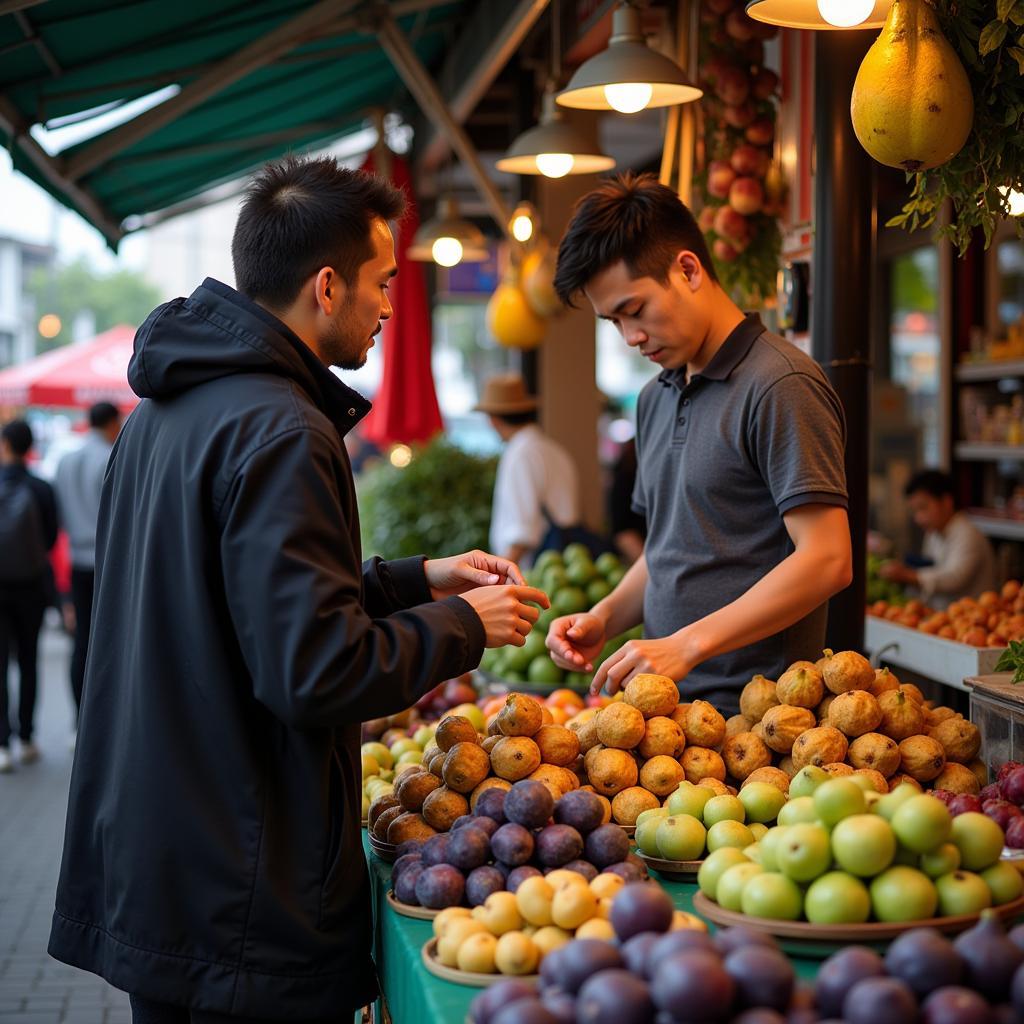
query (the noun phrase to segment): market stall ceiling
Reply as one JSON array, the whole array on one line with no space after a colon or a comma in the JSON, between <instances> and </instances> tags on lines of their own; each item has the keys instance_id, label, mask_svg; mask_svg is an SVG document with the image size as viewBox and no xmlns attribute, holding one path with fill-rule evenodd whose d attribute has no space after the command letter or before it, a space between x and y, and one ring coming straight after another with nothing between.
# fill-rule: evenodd
<instances>
[{"instance_id":1,"label":"market stall ceiling","mask_svg":"<svg viewBox=\"0 0 1024 1024\"><path fill-rule=\"evenodd\" d=\"M0 0L0 142L11 151L15 167L95 224L116 245L126 219L168 207L215 185L238 177L267 159L337 139L364 127L367 111L375 107L413 111L414 104L366 20L380 6L363 0L173 0L115 0L98 7L94 0ZM194 105L183 104L179 114L134 141L123 132L116 148L104 134L69 147L48 162L36 143L25 140L35 159L11 136L24 136L31 126L63 124L92 110L114 109L170 86L195 95L205 81L214 86ZM428 70L436 69L475 4L440 0L394 0L386 6ZM235 65L236 74L218 87L210 80Z\"/></svg>"}]
</instances>

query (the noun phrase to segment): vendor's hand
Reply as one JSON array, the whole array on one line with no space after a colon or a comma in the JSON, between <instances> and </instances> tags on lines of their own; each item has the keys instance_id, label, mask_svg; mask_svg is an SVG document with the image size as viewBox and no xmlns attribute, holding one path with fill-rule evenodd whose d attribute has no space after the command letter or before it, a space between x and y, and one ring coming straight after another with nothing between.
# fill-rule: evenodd
<instances>
[{"instance_id":1,"label":"vendor's hand","mask_svg":"<svg viewBox=\"0 0 1024 1024\"><path fill-rule=\"evenodd\" d=\"M513 561L479 550L474 550L448 558L427 560L423 565L433 600L460 595L474 588L508 583L521 585L525 582L519 567Z\"/></svg>"},{"instance_id":2,"label":"vendor's hand","mask_svg":"<svg viewBox=\"0 0 1024 1024\"><path fill-rule=\"evenodd\" d=\"M880 576L885 580L905 584L912 584L916 582L916 574L914 571L898 561L892 560L883 563L878 570Z\"/></svg>"},{"instance_id":3,"label":"vendor's hand","mask_svg":"<svg viewBox=\"0 0 1024 1024\"><path fill-rule=\"evenodd\" d=\"M663 675L678 683L686 676L692 666L687 663L679 638L671 636L663 639L645 640L630 640L605 660L595 674L590 689L591 694L597 695L604 687L611 696L627 684L634 675L645 673Z\"/></svg>"},{"instance_id":4,"label":"vendor's hand","mask_svg":"<svg viewBox=\"0 0 1024 1024\"><path fill-rule=\"evenodd\" d=\"M566 671L593 671L592 660L599 654L606 641L604 620L592 613L584 612L556 618L550 625L546 640L546 645L556 665Z\"/></svg>"},{"instance_id":5,"label":"vendor's hand","mask_svg":"<svg viewBox=\"0 0 1024 1024\"><path fill-rule=\"evenodd\" d=\"M519 647L524 645L526 637L539 617L540 611L537 605L547 608L551 605L546 594L537 588L515 585L477 586L461 595L462 599L471 605L483 623L486 635L485 646L491 648L512 645Z\"/></svg>"}]
</instances>

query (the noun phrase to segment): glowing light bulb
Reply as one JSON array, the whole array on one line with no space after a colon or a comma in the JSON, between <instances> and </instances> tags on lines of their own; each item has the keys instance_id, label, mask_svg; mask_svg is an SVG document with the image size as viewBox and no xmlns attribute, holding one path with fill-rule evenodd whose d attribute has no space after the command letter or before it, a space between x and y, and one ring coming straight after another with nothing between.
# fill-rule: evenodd
<instances>
[{"instance_id":1,"label":"glowing light bulb","mask_svg":"<svg viewBox=\"0 0 1024 1024\"><path fill-rule=\"evenodd\" d=\"M871 14L874 8L874 0L817 0L818 9L823 19L833 26L844 28L854 27L864 22Z\"/></svg>"},{"instance_id":2,"label":"glowing light bulb","mask_svg":"<svg viewBox=\"0 0 1024 1024\"><path fill-rule=\"evenodd\" d=\"M389 459L392 465L397 468L405 468L412 462L412 451L410 447L404 444L399 443L392 448L389 455Z\"/></svg>"},{"instance_id":3,"label":"glowing light bulb","mask_svg":"<svg viewBox=\"0 0 1024 1024\"><path fill-rule=\"evenodd\" d=\"M437 239L433 244L431 251L434 261L438 264L445 267L453 267L461 261L463 256L463 247L460 241L452 237L445 236Z\"/></svg>"},{"instance_id":4,"label":"glowing light bulb","mask_svg":"<svg viewBox=\"0 0 1024 1024\"><path fill-rule=\"evenodd\" d=\"M62 323L59 317L55 314L45 314L40 319L37 326L37 330L41 337L48 339L55 338L61 331L62 327Z\"/></svg>"},{"instance_id":5,"label":"glowing light bulb","mask_svg":"<svg viewBox=\"0 0 1024 1024\"><path fill-rule=\"evenodd\" d=\"M514 238L521 243L527 242L533 236L534 226L531 217L525 214L519 214L513 218L512 227L512 233Z\"/></svg>"},{"instance_id":6,"label":"glowing light bulb","mask_svg":"<svg viewBox=\"0 0 1024 1024\"><path fill-rule=\"evenodd\" d=\"M612 108L621 113L634 113L644 109L650 102L653 95L653 86L646 83L616 83L604 86L604 93L607 101Z\"/></svg>"},{"instance_id":7,"label":"glowing light bulb","mask_svg":"<svg viewBox=\"0 0 1024 1024\"><path fill-rule=\"evenodd\" d=\"M537 155L535 159L538 170L545 176L552 178L561 178L568 174L574 166L574 158L571 154L563 153L543 153Z\"/></svg>"},{"instance_id":8,"label":"glowing light bulb","mask_svg":"<svg viewBox=\"0 0 1024 1024\"><path fill-rule=\"evenodd\" d=\"M1003 196L1007 198L1009 207L1009 215L1015 217L1024 216L1024 193L1004 187L1000 187L999 191Z\"/></svg>"}]
</instances>

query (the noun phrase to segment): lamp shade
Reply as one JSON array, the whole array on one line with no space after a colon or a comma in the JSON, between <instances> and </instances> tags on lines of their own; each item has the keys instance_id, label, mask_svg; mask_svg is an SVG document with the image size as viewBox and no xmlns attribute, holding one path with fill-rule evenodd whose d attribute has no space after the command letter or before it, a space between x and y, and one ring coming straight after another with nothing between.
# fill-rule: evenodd
<instances>
[{"instance_id":1,"label":"lamp shade","mask_svg":"<svg viewBox=\"0 0 1024 1024\"><path fill-rule=\"evenodd\" d=\"M574 108L633 112L650 107L675 105L699 99L704 92L692 83L676 62L649 47L641 30L640 11L625 3L614 10L612 35L607 48L582 64L556 98L559 105Z\"/></svg>"},{"instance_id":2,"label":"lamp shade","mask_svg":"<svg viewBox=\"0 0 1024 1024\"><path fill-rule=\"evenodd\" d=\"M803 29L826 30L876 29L883 26L892 4L892 0L875 0L863 20L854 25L838 24L826 19L822 11L828 11L830 6L840 12L844 3L853 3L856 7L856 0L747 0L746 14L753 19L777 26ZM865 3L863 8L867 11L869 4Z\"/></svg>"},{"instance_id":3,"label":"lamp shade","mask_svg":"<svg viewBox=\"0 0 1024 1024\"><path fill-rule=\"evenodd\" d=\"M485 236L477 227L460 216L457 203L453 197L444 197L439 200L435 216L420 227L406 253L409 258L418 261L433 261L450 266L460 262L485 262L489 255ZM451 250L450 255L456 258L439 258L438 241L446 239L453 240L452 244L441 241L441 248Z\"/></svg>"},{"instance_id":4,"label":"lamp shade","mask_svg":"<svg viewBox=\"0 0 1024 1024\"><path fill-rule=\"evenodd\" d=\"M614 168L615 160L601 152L595 140L588 138L587 134L568 122L557 106L553 92L546 92L542 99L542 111L539 124L518 136L511 145L505 156L497 161L496 168L502 171L520 174L543 174L549 177L561 177L567 174L593 173Z\"/></svg>"}]
</instances>

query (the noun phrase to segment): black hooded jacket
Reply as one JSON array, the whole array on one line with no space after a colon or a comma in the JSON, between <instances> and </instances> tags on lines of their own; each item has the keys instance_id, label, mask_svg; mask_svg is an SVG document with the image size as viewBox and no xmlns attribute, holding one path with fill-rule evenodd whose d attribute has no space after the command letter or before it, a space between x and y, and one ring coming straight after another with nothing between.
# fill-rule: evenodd
<instances>
[{"instance_id":1,"label":"black hooded jacket","mask_svg":"<svg viewBox=\"0 0 1024 1024\"><path fill-rule=\"evenodd\" d=\"M209 278L187 299L177 299L156 309L138 332L128 378L142 400L116 442L104 482L97 542L95 606L50 954L149 999L223 1013L283 1018L324 1017L365 1003L375 994L367 876L360 840L360 722L401 710L439 682L478 665L484 645L483 623L467 603L456 597L432 603L421 559L361 562L356 496L342 437L368 410L369 403L341 383L283 323L232 289Z\"/></svg>"}]
</instances>

